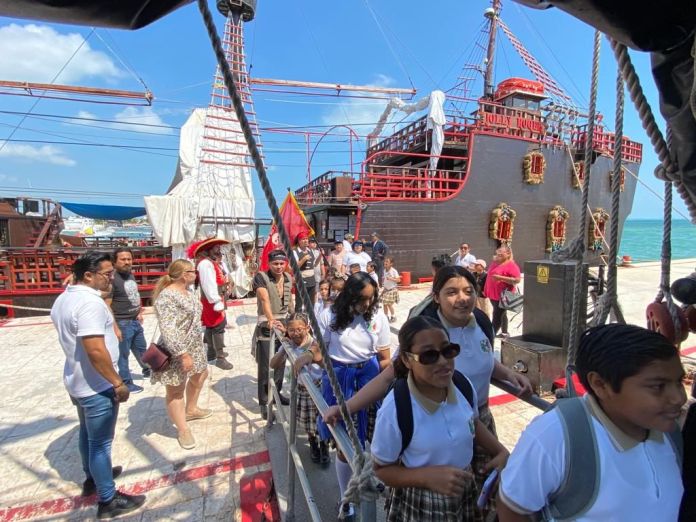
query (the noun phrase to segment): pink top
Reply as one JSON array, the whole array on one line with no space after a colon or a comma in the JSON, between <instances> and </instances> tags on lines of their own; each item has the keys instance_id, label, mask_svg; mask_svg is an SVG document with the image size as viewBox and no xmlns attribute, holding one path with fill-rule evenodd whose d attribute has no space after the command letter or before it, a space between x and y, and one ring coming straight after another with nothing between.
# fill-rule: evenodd
<instances>
[{"instance_id":1,"label":"pink top","mask_svg":"<svg viewBox=\"0 0 696 522\"><path fill-rule=\"evenodd\" d=\"M497 275L519 279L521 276L520 267L511 259L501 264L494 261L489 268L483 292L485 296L494 301L499 301L503 290L508 289L512 289L514 285L497 279L492 276Z\"/></svg>"}]
</instances>

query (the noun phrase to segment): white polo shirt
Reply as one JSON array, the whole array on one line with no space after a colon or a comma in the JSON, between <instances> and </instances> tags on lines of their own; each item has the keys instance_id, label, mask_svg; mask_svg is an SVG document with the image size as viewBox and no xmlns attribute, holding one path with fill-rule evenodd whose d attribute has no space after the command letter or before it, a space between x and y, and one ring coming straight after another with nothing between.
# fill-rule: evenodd
<instances>
[{"instance_id":1,"label":"white polo shirt","mask_svg":"<svg viewBox=\"0 0 696 522\"><path fill-rule=\"evenodd\" d=\"M447 329L452 343L459 344L461 349L460 353L455 359L455 368L471 381L476 391L479 407L488 402L491 377L493 372L495 361L493 349L488 338L478 325L472 312L468 325L461 328L448 323L438 309L438 318Z\"/></svg>"},{"instance_id":2,"label":"white polo shirt","mask_svg":"<svg viewBox=\"0 0 696 522\"><path fill-rule=\"evenodd\" d=\"M593 398L587 394L585 399L592 414L592 423L596 435L600 466L600 487L595 503L585 514L576 520L580 522L638 522L677 521L683 489L678 461L674 449L665 434L651 431L647 440L640 442L626 435L607 417ZM535 418L523 432L502 473L500 492L501 497L510 508L522 515L539 511L545 506L550 495L558 490L564 477L566 464L563 428L557 411L551 411Z\"/></svg>"},{"instance_id":3,"label":"white polo shirt","mask_svg":"<svg viewBox=\"0 0 696 522\"><path fill-rule=\"evenodd\" d=\"M347 268L345 273L349 273L348 270L351 264L355 264L356 263L360 265L360 270L367 273L367 263L372 260L368 254L363 251L358 254L352 251L345 254L343 258L343 263Z\"/></svg>"},{"instance_id":4,"label":"white polo shirt","mask_svg":"<svg viewBox=\"0 0 696 522\"><path fill-rule=\"evenodd\" d=\"M376 354L379 347L391 346L391 334L388 319L381 309L376 312L368 324L362 315L356 317L350 325L340 332L333 331L330 326L335 321L335 315L331 309L327 307L318 318L319 326L331 358L345 364L352 364L364 362Z\"/></svg>"},{"instance_id":5,"label":"white polo shirt","mask_svg":"<svg viewBox=\"0 0 696 522\"><path fill-rule=\"evenodd\" d=\"M450 382L446 400L440 404L420 394L409 373L408 382L410 394L414 429L411 441L401 457L404 466L410 468L437 465L443 465L464 468L470 465L473 455L475 420L477 416L462 393ZM397 419L394 395L392 390L384 400L377 414L375 430L371 444L372 456L378 464L384 465L393 464L398 460L402 444L402 438ZM476 400L474 391L474 405Z\"/></svg>"},{"instance_id":6,"label":"white polo shirt","mask_svg":"<svg viewBox=\"0 0 696 522\"><path fill-rule=\"evenodd\" d=\"M399 277L399 273L396 269L392 267L387 271L385 271L384 276L385 277L384 284L384 290L391 290L397 287L397 282L386 279L389 278L395 278Z\"/></svg>"},{"instance_id":7,"label":"white polo shirt","mask_svg":"<svg viewBox=\"0 0 696 522\"><path fill-rule=\"evenodd\" d=\"M104 336L106 347L116 371L119 355L118 341L113 328L113 318L111 312L98 291L81 284L70 285L57 299L51 310L51 319L58 333L60 343L66 357L63 374L64 384L71 397L80 398L90 396L111 388L112 384L94 369L82 343L82 336Z\"/></svg>"},{"instance_id":8,"label":"white polo shirt","mask_svg":"<svg viewBox=\"0 0 696 522\"><path fill-rule=\"evenodd\" d=\"M475 263L476 258L473 254L469 253L462 257L459 252L455 257L454 264L462 267L467 269Z\"/></svg>"}]
</instances>

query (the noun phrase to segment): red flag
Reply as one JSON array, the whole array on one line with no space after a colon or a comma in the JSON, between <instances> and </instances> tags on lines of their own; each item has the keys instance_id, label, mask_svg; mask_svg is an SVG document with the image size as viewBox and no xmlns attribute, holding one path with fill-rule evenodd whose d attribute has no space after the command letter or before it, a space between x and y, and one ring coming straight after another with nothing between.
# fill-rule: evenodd
<instances>
[{"instance_id":1,"label":"red flag","mask_svg":"<svg viewBox=\"0 0 696 522\"><path fill-rule=\"evenodd\" d=\"M295 244L295 239L300 232L305 232L310 236L314 236L314 231L307 221L302 211L299 207L292 193L288 191L288 194L280 208L281 219L289 236L291 243ZM268 256L270 252L276 249L284 249L278 233L275 222L271 228L269 236L264 246L260 262L260 270L264 271L268 269Z\"/></svg>"}]
</instances>

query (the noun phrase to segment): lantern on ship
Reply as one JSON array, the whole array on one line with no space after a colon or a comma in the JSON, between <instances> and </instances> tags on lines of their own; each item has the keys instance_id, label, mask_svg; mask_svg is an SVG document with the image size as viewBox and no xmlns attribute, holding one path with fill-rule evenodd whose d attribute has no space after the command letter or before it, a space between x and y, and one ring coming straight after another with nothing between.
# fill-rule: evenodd
<instances>
[{"instance_id":1,"label":"lantern on ship","mask_svg":"<svg viewBox=\"0 0 696 522\"><path fill-rule=\"evenodd\" d=\"M609 214L602 208L596 208L592 215L592 219L589 228L588 249L594 252L598 252L603 250L603 244L605 237L606 224L609 218Z\"/></svg>"},{"instance_id":2,"label":"lantern on ship","mask_svg":"<svg viewBox=\"0 0 696 522\"><path fill-rule=\"evenodd\" d=\"M489 237L497 241L502 245L510 245L514 229L514 222L517 212L506 203L502 202L492 210L489 225Z\"/></svg>"},{"instance_id":3,"label":"lantern on ship","mask_svg":"<svg viewBox=\"0 0 696 522\"><path fill-rule=\"evenodd\" d=\"M566 226L569 216L569 212L563 207L557 204L549 213L547 220L547 231L546 252L554 252L560 249L564 246L566 239Z\"/></svg>"}]
</instances>

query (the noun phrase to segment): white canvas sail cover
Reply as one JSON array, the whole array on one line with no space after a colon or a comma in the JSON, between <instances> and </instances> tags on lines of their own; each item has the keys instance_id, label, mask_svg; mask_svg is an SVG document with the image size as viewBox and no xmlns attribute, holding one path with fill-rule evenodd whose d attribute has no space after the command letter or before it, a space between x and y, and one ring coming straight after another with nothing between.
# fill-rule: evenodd
<instances>
[{"instance_id":1,"label":"white canvas sail cover","mask_svg":"<svg viewBox=\"0 0 696 522\"><path fill-rule=\"evenodd\" d=\"M429 167L432 171L435 169L444 144L444 125L446 121L444 110L445 94L439 90L434 90L430 95L419 100L417 102L408 104L399 98L392 98L383 112L379 119L376 128L368 135L369 145L371 146L380 134L389 117L394 109L398 110L407 114L423 110L428 107L428 114L426 124L426 128L432 131L432 141L430 151L431 157Z\"/></svg>"}]
</instances>

